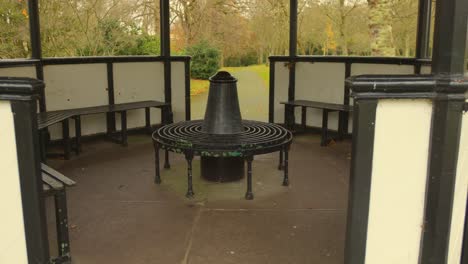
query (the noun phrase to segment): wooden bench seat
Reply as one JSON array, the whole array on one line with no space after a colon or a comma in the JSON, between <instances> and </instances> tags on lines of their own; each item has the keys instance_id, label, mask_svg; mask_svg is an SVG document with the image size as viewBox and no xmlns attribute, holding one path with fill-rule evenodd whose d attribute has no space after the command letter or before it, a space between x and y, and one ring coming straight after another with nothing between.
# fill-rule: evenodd
<instances>
[{"instance_id":1,"label":"wooden bench seat","mask_svg":"<svg viewBox=\"0 0 468 264\"><path fill-rule=\"evenodd\" d=\"M340 104L328 103L320 102L305 100L293 100L295 101L280 102L287 107L292 107L293 109L292 114L295 107L301 107L302 111L301 124L304 130L306 129L307 112L307 108L313 108L322 110L321 146L326 146L329 140L328 133L328 117L330 112L338 112L342 115L347 114L353 111L353 106ZM345 127L340 121L339 125L338 132L340 138L343 138ZM288 120L293 118L285 118ZM285 122L288 124L291 122Z\"/></svg>"},{"instance_id":2,"label":"wooden bench seat","mask_svg":"<svg viewBox=\"0 0 468 264\"><path fill-rule=\"evenodd\" d=\"M70 118L71 114L64 111L51 111L53 112L48 112L38 113L38 128L41 129L48 127L54 124L59 123Z\"/></svg>"},{"instance_id":3,"label":"wooden bench seat","mask_svg":"<svg viewBox=\"0 0 468 264\"><path fill-rule=\"evenodd\" d=\"M41 166L41 171L43 186L43 192L45 196L54 196L57 237L58 257L54 259L52 263L67 263L71 260L70 251L70 247L68 227L68 214L66 194L66 188L69 187L74 186L76 183L59 172L42 163Z\"/></svg>"},{"instance_id":4,"label":"wooden bench seat","mask_svg":"<svg viewBox=\"0 0 468 264\"><path fill-rule=\"evenodd\" d=\"M45 112L38 114L38 126L41 132L41 145L42 159L45 160L46 156L46 143L45 129L53 124L62 123L62 139L65 159L69 159L72 148L72 143L69 134L69 119L74 119L75 123L75 140L74 149L77 154L79 154L81 150L81 116L88 115L106 113L108 114L117 113L121 115L121 128L120 137L117 141L126 147L127 143L127 111L138 109L145 109L146 130L151 131L150 108L157 108L161 109L161 119L163 124L171 122L170 104L162 102L149 100L145 101L107 105L70 109ZM108 135L112 138L116 131L108 131Z\"/></svg>"}]
</instances>

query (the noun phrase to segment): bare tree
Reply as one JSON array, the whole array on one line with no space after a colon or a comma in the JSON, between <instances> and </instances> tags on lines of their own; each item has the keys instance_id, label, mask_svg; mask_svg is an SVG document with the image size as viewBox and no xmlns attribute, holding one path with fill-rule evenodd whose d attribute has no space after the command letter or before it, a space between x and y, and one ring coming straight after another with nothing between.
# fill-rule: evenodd
<instances>
[{"instance_id":1,"label":"bare tree","mask_svg":"<svg viewBox=\"0 0 468 264\"><path fill-rule=\"evenodd\" d=\"M391 23L392 15L392 4L391 0L367 0L369 8L369 25L371 40L371 49L372 55L377 56L395 56L396 52L393 37L393 28Z\"/></svg>"}]
</instances>

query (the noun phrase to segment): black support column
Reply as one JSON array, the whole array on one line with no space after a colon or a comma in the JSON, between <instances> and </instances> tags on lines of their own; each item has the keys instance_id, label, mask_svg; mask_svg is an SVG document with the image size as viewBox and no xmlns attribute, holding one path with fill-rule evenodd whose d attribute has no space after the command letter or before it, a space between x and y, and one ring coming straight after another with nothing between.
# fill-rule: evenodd
<instances>
[{"instance_id":1,"label":"black support column","mask_svg":"<svg viewBox=\"0 0 468 264\"><path fill-rule=\"evenodd\" d=\"M160 27L161 49L161 55L164 59L164 86L165 102L171 104L172 102L172 90L171 65L170 42L170 0L160 0ZM163 124L173 122L172 106L168 112L168 116L165 116L166 120L162 120Z\"/></svg>"},{"instance_id":2,"label":"black support column","mask_svg":"<svg viewBox=\"0 0 468 264\"><path fill-rule=\"evenodd\" d=\"M433 111L431 149L430 154L428 178L428 189L425 216L425 225L421 259L422 263L434 264L447 263L448 259L454 197L461 130L462 116L465 100L464 93L466 89L464 77L464 60L467 31L468 1L464 0L445 0L436 2L436 16L434 34L434 46L432 72L438 83L436 88L437 96L434 101Z\"/></svg>"},{"instance_id":3,"label":"black support column","mask_svg":"<svg viewBox=\"0 0 468 264\"><path fill-rule=\"evenodd\" d=\"M345 264L365 264L365 259L370 195L371 189L372 167L376 116L377 100L373 98L356 98L354 106L355 110L353 121L354 132L353 139L351 177L350 182L348 203L347 238L345 253Z\"/></svg>"},{"instance_id":4,"label":"black support column","mask_svg":"<svg viewBox=\"0 0 468 264\"><path fill-rule=\"evenodd\" d=\"M41 80L44 80L44 76L42 60L42 55L41 40L40 29L39 6L39 0L29 0L28 3L29 16L30 38L32 53L32 59L36 59L39 60L36 65L36 77ZM39 110L42 112L46 111L45 91L41 91L39 102Z\"/></svg>"},{"instance_id":5,"label":"black support column","mask_svg":"<svg viewBox=\"0 0 468 264\"><path fill-rule=\"evenodd\" d=\"M295 99L296 70L295 59L297 55L297 31L298 7L298 0L290 0L290 23L289 46L289 64L288 62L289 73L288 101L291 101ZM292 128L295 123L295 118L294 107L289 106L285 104L285 123L286 127Z\"/></svg>"},{"instance_id":6,"label":"black support column","mask_svg":"<svg viewBox=\"0 0 468 264\"><path fill-rule=\"evenodd\" d=\"M430 57L429 42L430 44L431 20L432 0L419 0L418 24L417 29L416 58L421 59L426 59Z\"/></svg>"},{"instance_id":7,"label":"black support column","mask_svg":"<svg viewBox=\"0 0 468 264\"><path fill-rule=\"evenodd\" d=\"M450 264L460 261L452 259L449 263L449 246L456 247L461 245L449 245L451 233L453 211L461 208L454 208L455 190L463 113L468 87L468 80L463 76L468 16L468 0L445 0L437 1L436 12L432 76L409 75L405 76L379 75L359 76L348 78L347 85L352 90L356 105L354 128L356 133L353 146L353 158L352 162L345 260L345 264L372 264L366 262L368 219L370 198L366 197L368 184L372 178L367 181L373 160L370 150L372 139L360 141L361 131L372 132L369 123L360 122L372 111L362 112L359 105L366 100L375 99L412 100L421 99L431 102L432 108L426 185L423 186L426 192L420 195L425 202L422 213L423 221L418 254L414 264ZM424 57L427 53L425 41L428 37L424 32L419 32L418 56ZM420 6L427 13L420 15L420 28L427 28L429 22L424 20L428 19L430 6ZM376 119L374 125L386 121L383 117ZM463 252L463 261L467 261L467 252ZM421 1L423 5L429 5L428 1ZM360 159L367 153L367 160ZM393 248L386 248L387 252L391 252ZM390 164L387 166L398 166L398 164ZM386 228L401 228L390 226Z\"/></svg>"},{"instance_id":8,"label":"black support column","mask_svg":"<svg viewBox=\"0 0 468 264\"><path fill-rule=\"evenodd\" d=\"M434 44L432 73L439 75L451 75L452 79L464 74L464 60L466 44L467 28L467 17L468 1L464 0L445 0L436 2L436 13L434 33Z\"/></svg>"},{"instance_id":9,"label":"black support column","mask_svg":"<svg viewBox=\"0 0 468 264\"><path fill-rule=\"evenodd\" d=\"M16 140L16 152L17 156L20 187L21 191L22 211L24 222L24 226L28 263L44 264L49 263L49 251L45 217L44 202L42 192L42 183L40 171L40 163L39 145L37 121L37 101L44 88L43 82L34 79L24 78L0 78L0 101L10 101L11 109L13 114L14 128ZM11 186L5 186L5 188L11 188ZM1 175L5 177L9 175Z\"/></svg>"}]
</instances>

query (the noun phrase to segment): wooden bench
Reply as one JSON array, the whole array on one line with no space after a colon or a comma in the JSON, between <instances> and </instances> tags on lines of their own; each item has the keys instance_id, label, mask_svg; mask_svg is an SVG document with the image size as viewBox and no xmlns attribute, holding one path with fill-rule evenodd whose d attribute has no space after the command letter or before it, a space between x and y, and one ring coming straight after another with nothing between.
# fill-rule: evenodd
<instances>
[{"instance_id":1,"label":"wooden bench","mask_svg":"<svg viewBox=\"0 0 468 264\"><path fill-rule=\"evenodd\" d=\"M69 123L69 119L73 116L71 114L65 111L52 111L50 112L46 112L38 113L38 125L40 141L41 157L43 161L46 159L46 145L48 133L47 128L55 124L61 123L62 127L62 140L64 151L64 155L65 159L69 159L70 151Z\"/></svg>"},{"instance_id":2,"label":"wooden bench","mask_svg":"<svg viewBox=\"0 0 468 264\"><path fill-rule=\"evenodd\" d=\"M126 103L80 108L70 109L46 112L38 114L38 125L40 130L44 131L48 126L59 123L62 123L62 141L64 150L64 154L65 159L69 159L72 148L72 143L69 134L69 119L74 119L75 125L75 140L74 149L77 155L81 150L81 116L86 115L105 113L109 114L116 113L120 114L121 118L121 126L120 137L117 141L127 147L127 111L138 109L145 109L145 113L146 129L151 132L150 108L157 108L161 109L161 119L163 124L170 123L172 119L170 111L170 104L157 101L142 101L138 102ZM43 160L45 160L45 141L44 132L41 135L41 146ZM108 131L108 136L114 139L115 131Z\"/></svg>"},{"instance_id":3,"label":"wooden bench","mask_svg":"<svg viewBox=\"0 0 468 264\"><path fill-rule=\"evenodd\" d=\"M341 114L347 114L353 111L353 106L340 104L328 103L304 100L293 100L295 101L280 102L287 107L291 107L293 113L295 107L301 107L302 109L301 125L304 130L306 129L307 112L307 108L322 109L322 117L321 140L321 146L326 146L329 140L328 135L328 116L330 112L339 112L341 116ZM344 134L345 128L340 122L338 130L339 137L342 138ZM291 119L290 117L285 119ZM290 122L285 122L288 124Z\"/></svg>"},{"instance_id":4,"label":"wooden bench","mask_svg":"<svg viewBox=\"0 0 468 264\"><path fill-rule=\"evenodd\" d=\"M58 257L51 262L53 263L67 263L71 260L70 251L70 247L68 227L68 213L66 194L66 187L74 186L76 183L59 172L42 163L41 166L41 170L43 186L43 194L46 196L53 196L55 204L55 211L58 253Z\"/></svg>"}]
</instances>

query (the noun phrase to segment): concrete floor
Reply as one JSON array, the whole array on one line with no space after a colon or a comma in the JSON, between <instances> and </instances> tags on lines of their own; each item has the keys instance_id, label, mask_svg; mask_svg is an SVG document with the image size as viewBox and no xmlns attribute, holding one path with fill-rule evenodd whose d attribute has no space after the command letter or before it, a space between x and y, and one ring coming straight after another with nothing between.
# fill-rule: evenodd
<instances>
[{"instance_id":1,"label":"concrete floor","mask_svg":"<svg viewBox=\"0 0 468 264\"><path fill-rule=\"evenodd\" d=\"M194 161L195 199L187 200L184 196L186 188L186 164L182 156L173 154L171 158L172 169L162 171L162 186L153 185L154 169L152 145L149 136L139 135L129 137L129 147L125 148L102 140L83 144L83 154L69 161L51 160L50 165L77 182L77 186L68 189L69 223L73 264L116 263L142 264L157 263L168 264L177 263L206 264L247 263L342 264L343 260L350 156L350 141L344 141L325 147L319 147L319 137L315 135L296 136L291 151L289 187L282 187L282 172L277 170L278 153L256 157L253 167L255 201L244 201L245 181L223 184L205 182L199 178L199 160ZM55 252L55 225L53 215L53 201L48 198L47 203L51 251Z\"/></svg>"}]
</instances>

